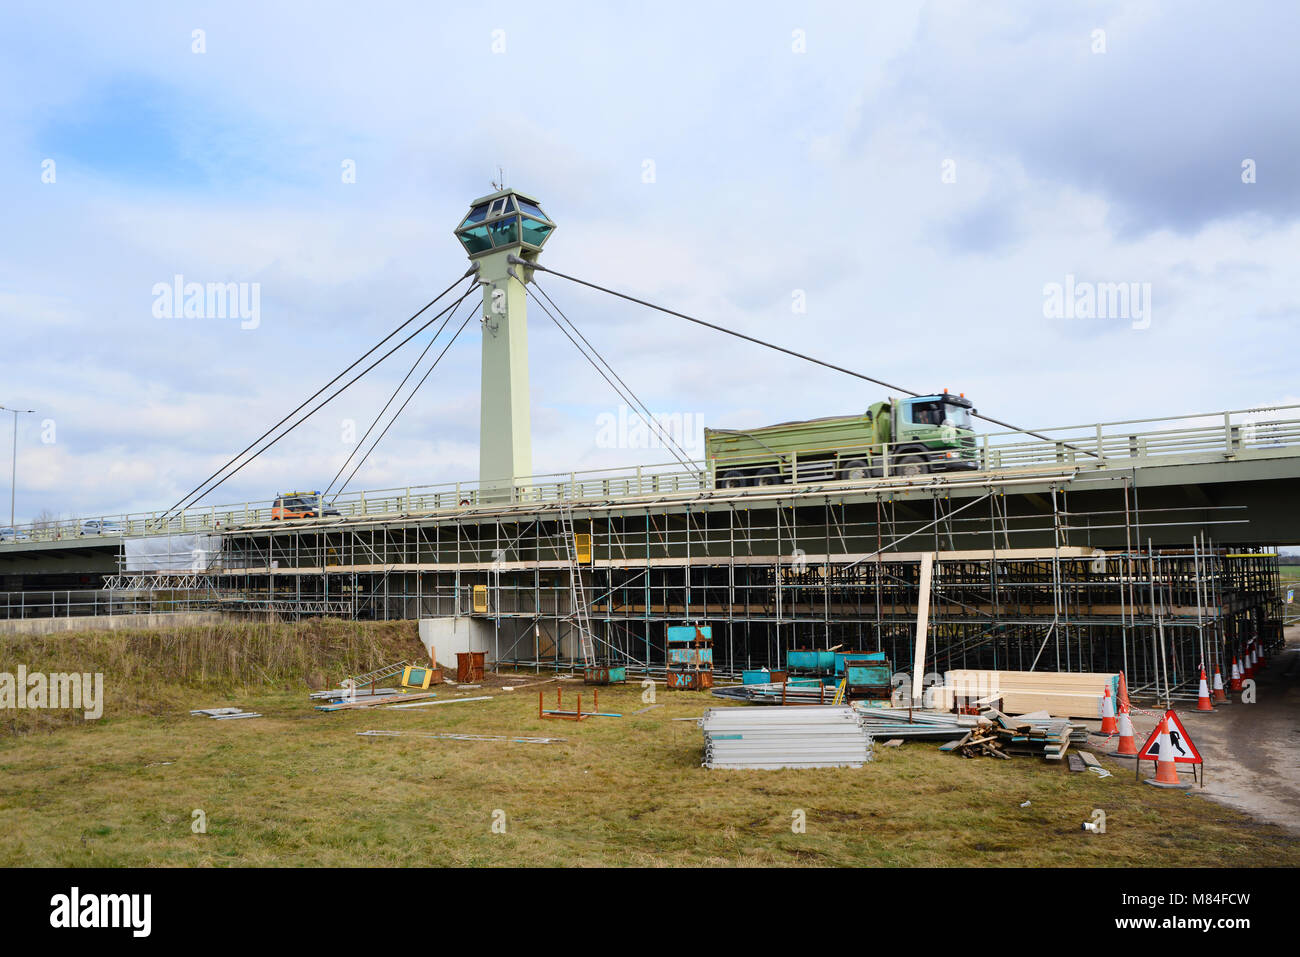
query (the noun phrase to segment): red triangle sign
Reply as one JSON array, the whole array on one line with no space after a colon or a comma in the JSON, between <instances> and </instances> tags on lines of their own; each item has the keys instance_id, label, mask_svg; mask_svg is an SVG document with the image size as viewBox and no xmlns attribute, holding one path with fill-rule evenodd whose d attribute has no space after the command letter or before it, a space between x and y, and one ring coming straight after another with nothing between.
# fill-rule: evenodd
<instances>
[{"instance_id":1,"label":"red triangle sign","mask_svg":"<svg viewBox=\"0 0 1300 957\"><path fill-rule=\"evenodd\" d=\"M1198 750L1174 710L1169 710L1164 714L1168 721L1168 729L1174 763L1202 764L1203 760ZM1139 751L1138 760L1159 760L1157 741L1159 723Z\"/></svg>"}]
</instances>

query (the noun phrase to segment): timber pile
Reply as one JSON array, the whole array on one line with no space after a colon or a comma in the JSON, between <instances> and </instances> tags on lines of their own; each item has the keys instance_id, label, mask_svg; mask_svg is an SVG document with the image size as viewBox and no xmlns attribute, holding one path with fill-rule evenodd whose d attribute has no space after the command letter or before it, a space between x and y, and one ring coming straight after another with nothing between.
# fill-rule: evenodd
<instances>
[{"instance_id":1,"label":"timber pile","mask_svg":"<svg viewBox=\"0 0 1300 957\"><path fill-rule=\"evenodd\" d=\"M1014 755L1040 756L1047 760L1061 761L1070 745L1086 743L1089 737L1086 726L1073 724L1067 720L1053 718L1043 713L1012 717L995 710L988 710L979 717L977 726L959 739L941 746L940 751L957 753L965 757L989 756L1007 759Z\"/></svg>"},{"instance_id":2,"label":"timber pile","mask_svg":"<svg viewBox=\"0 0 1300 957\"><path fill-rule=\"evenodd\" d=\"M1101 716L1101 702L1105 686L1109 685L1116 700L1118 695L1118 674L1093 672L1065 673L958 669L946 673L943 687L928 690L927 695L934 695L934 707L951 711L959 700L968 703L977 702L985 706L992 705L1007 713L1019 714L1042 711L1058 717L1096 718Z\"/></svg>"}]
</instances>

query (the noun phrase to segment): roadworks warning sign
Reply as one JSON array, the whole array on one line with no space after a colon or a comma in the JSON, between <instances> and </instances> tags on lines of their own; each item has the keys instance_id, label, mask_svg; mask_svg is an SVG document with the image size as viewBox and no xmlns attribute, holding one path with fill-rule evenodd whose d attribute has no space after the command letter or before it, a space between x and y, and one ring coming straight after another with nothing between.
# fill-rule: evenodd
<instances>
[{"instance_id":1,"label":"roadworks warning sign","mask_svg":"<svg viewBox=\"0 0 1300 957\"><path fill-rule=\"evenodd\" d=\"M1173 710L1168 710L1165 714L1172 760L1176 763L1203 764L1203 759L1181 721ZM1160 725L1158 724L1139 751L1138 760L1160 760L1158 734Z\"/></svg>"}]
</instances>

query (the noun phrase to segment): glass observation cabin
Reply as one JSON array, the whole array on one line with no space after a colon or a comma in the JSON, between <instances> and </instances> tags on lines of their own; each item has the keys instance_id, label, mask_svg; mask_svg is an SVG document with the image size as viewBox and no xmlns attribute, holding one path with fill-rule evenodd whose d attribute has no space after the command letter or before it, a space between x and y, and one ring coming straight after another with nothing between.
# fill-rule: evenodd
<instances>
[{"instance_id":1,"label":"glass observation cabin","mask_svg":"<svg viewBox=\"0 0 1300 957\"><path fill-rule=\"evenodd\" d=\"M543 211L536 200L510 188L474 201L468 214L456 229L455 234L466 250L471 259L498 250L514 247L524 251L539 252L556 226Z\"/></svg>"}]
</instances>

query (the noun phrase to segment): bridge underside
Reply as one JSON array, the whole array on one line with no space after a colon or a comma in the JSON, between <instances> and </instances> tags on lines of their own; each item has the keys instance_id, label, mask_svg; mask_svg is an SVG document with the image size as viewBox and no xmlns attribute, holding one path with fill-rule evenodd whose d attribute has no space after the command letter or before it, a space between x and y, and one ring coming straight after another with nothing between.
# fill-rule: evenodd
<instances>
[{"instance_id":1,"label":"bridge underside","mask_svg":"<svg viewBox=\"0 0 1300 957\"><path fill-rule=\"evenodd\" d=\"M816 488L768 487L629 501L572 503L572 530L591 539L589 560L573 560L559 507L523 506L388 520L248 528L226 533L214 583L246 607L332 602L364 618L473 617L489 630L496 660L570 668L579 657L574 599L583 594L601 658L661 668L666 625L685 621L713 624L717 664L723 670L781 666L788 648L835 646L885 651L900 669L913 661L924 554L933 556L926 667L1127 671L1134 686L1187 685L1201 661L1227 669L1247 638L1280 638L1280 596L1274 543L1300 541L1300 529L1285 502L1296 481L1263 468L1244 483L1237 463L1232 482L1207 465L1197 484L1164 484L1154 472L1041 470L993 480L985 477Z\"/></svg>"}]
</instances>

